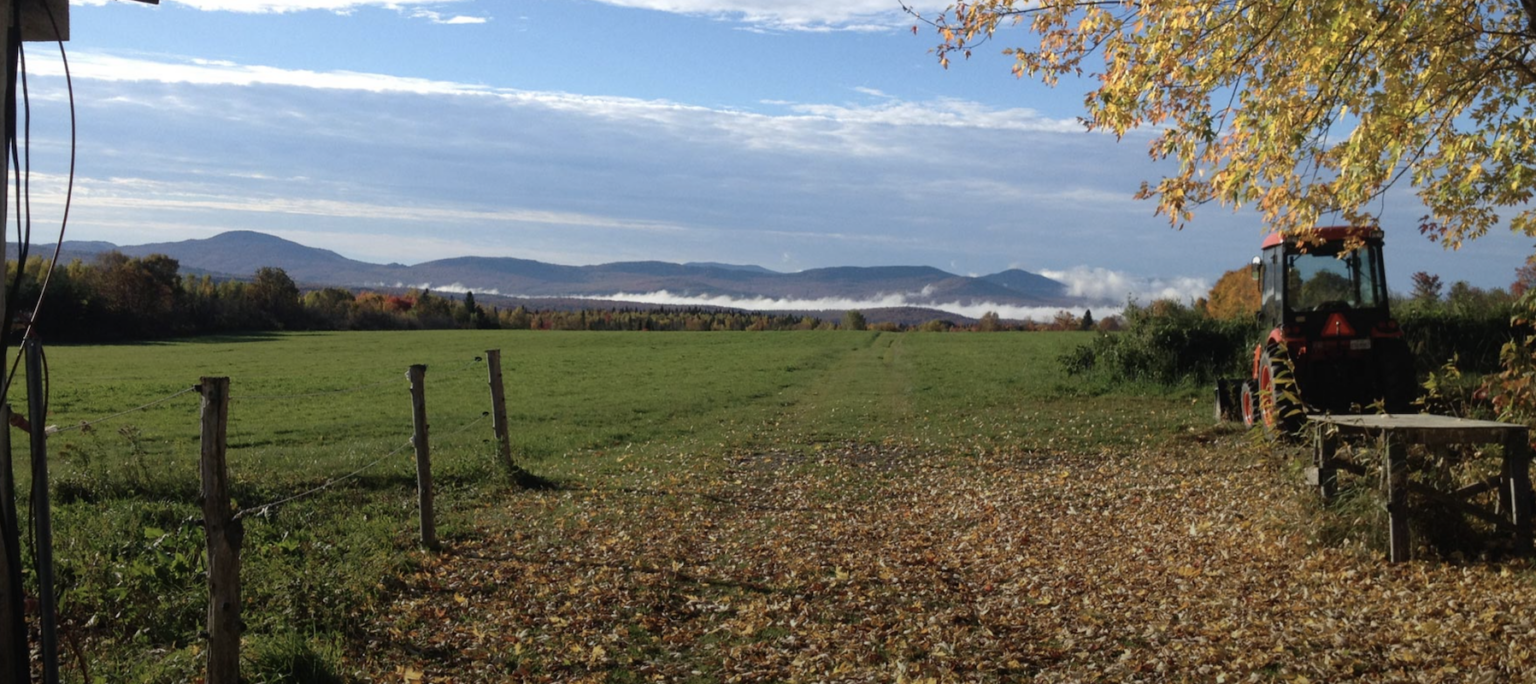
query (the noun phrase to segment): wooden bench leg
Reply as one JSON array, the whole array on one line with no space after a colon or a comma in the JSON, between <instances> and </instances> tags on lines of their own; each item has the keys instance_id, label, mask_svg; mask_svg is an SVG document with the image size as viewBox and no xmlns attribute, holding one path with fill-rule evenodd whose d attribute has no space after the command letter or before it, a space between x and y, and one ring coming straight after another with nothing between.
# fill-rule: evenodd
<instances>
[{"instance_id":1,"label":"wooden bench leg","mask_svg":"<svg viewBox=\"0 0 1536 684\"><path fill-rule=\"evenodd\" d=\"M1528 556L1533 550L1532 517L1533 513L1532 488L1529 471L1531 456L1528 430L1519 430L1511 433L1506 439L1504 446L1504 464L1505 486L1500 489L1501 499L1507 498L1509 515L1515 529L1515 553Z\"/></svg>"},{"instance_id":2,"label":"wooden bench leg","mask_svg":"<svg viewBox=\"0 0 1536 684\"><path fill-rule=\"evenodd\" d=\"M1406 447L1396 435L1389 432L1385 435L1386 446L1384 452L1384 474L1389 522L1389 560L1394 563L1410 560L1408 517L1408 478L1406 452Z\"/></svg>"},{"instance_id":3,"label":"wooden bench leg","mask_svg":"<svg viewBox=\"0 0 1536 684\"><path fill-rule=\"evenodd\" d=\"M1334 462L1337 446L1337 436L1331 434L1326 425L1318 424L1314 428L1314 466L1309 475L1310 484L1318 485L1319 493L1326 504L1332 502L1337 492L1337 472Z\"/></svg>"}]
</instances>

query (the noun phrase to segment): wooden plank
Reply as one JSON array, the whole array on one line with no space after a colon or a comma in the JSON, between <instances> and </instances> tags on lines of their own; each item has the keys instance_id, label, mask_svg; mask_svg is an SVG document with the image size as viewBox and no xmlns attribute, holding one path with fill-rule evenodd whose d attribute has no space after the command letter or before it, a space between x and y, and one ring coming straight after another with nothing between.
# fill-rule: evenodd
<instances>
[{"instance_id":1,"label":"wooden plank","mask_svg":"<svg viewBox=\"0 0 1536 684\"><path fill-rule=\"evenodd\" d=\"M1451 429L1455 428L1509 430L1522 428L1518 425L1493 421L1474 420L1434 414L1383 414L1361 415L1329 415L1313 414L1308 417L1313 422L1346 427L1379 430L1388 428L1397 429Z\"/></svg>"},{"instance_id":2,"label":"wooden plank","mask_svg":"<svg viewBox=\"0 0 1536 684\"><path fill-rule=\"evenodd\" d=\"M1533 551L1533 527L1532 520L1534 503L1529 469L1531 457L1528 429L1512 435L1505 442L1505 464L1507 487L1511 499L1510 512L1511 522L1515 528L1515 552L1529 556Z\"/></svg>"},{"instance_id":3,"label":"wooden plank","mask_svg":"<svg viewBox=\"0 0 1536 684\"><path fill-rule=\"evenodd\" d=\"M1324 426L1332 426L1341 435L1358 435L1377 436L1390 432L1401 436L1404 442L1432 446L1479 443L1498 443L1503 441L1511 431L1520 430L1520 426L1490 421L1473 420L1429 414L1382 414L1358 416L1308 416L1311 422Z\"/></svg>"},{"instance_id":4,"label":"wooden plank","mask_svg":"<svg viewBox=\"0 0 1536 684\"><path fill-rule=\"evenodd\" d=\"M1394 562L1403 562L1410 559L1407 495L1408 491L1408 476L1405 444L1395 432L1387 435L1384 457L1384 482L1389 522L1389 561Z\"/></svg>"},{"instance_id":5,"label":"wooden plank","mask_svg":"<svg viewBox=\"0 0 1536 684\"><path fill-rule=\"evenodd\" d=\"M1495 476L1486 479L1480 482L1468 485L1449 493L1450 496L1459 499L1466 499L1499 488L1503 477Z\"/></svg>"},{"instance_id":6,"label":"wooden plank","mask_svg":"<svg viewBox=\"0 0 1536 684\"><path fill-rule=\"evenodd\" d=\"M67 0L20 0L20 23L22 38L26 41L44 41L49 42L68 41L70 32L69 9Z\"/></svg>"}]
</instances>

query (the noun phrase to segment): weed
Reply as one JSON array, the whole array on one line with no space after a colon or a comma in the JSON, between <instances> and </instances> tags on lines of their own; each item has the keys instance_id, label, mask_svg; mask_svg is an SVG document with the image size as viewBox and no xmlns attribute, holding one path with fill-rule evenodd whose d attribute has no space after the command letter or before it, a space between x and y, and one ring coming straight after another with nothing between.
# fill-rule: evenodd
<instances>
[{"instance_id":1,"label":"weed","mask_svg":"<svg viewBox=\"0 0 1536 684\"><path fill-rule=\"evenodd\" d=\"M337 644L322 640L312 634L307 635L296 631L284 631L276 634L259 636L250 640L246 665L242 669L242 679L253 684L339 684L347 680L340 674L340 657L342 650Z\"/></svg>"}]
</instances>

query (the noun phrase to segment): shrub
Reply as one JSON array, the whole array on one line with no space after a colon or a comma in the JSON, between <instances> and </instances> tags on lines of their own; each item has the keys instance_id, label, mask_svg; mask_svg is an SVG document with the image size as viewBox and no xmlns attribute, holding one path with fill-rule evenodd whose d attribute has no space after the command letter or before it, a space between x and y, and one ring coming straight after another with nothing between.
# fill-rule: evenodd
<instances>
[{"instance_id":1,"label":"shrub","mask_svg":"<svg viewBox=\"0 0 1536 684\"><path fill-rule=\"evenodd\" d=\"M1486 310L1474 311L1458 311L1435 307L1403 307L1398 313L1398 319L1409 347L1416 359L1416 369L1421 378L1455 358L1461 371L1479 374L1497 372L1500 368L1500 350L1516 336L1510 324L1512 308L1507 305Z\"/></svg>"},{"instance_id":2,"label":"shrub","mask_svg":"<svg viewBox=\"0 0 1536 684\"><path fill-rule=\"evenodd\" d=\"M1098 335L1091 344L1079 346L1058 358L1068 372L1075 375L1096 374L1120 381L1148 381L1170 385L1186 382L1207 383L1216 378L1245 375L1249 346L1258 333L1254 322L1212 319L1198 310L1171 300L1160 300L1146 307L1128 304L1123 315L1126 327L1121 333Z\"/></svg>"}]
</instances>

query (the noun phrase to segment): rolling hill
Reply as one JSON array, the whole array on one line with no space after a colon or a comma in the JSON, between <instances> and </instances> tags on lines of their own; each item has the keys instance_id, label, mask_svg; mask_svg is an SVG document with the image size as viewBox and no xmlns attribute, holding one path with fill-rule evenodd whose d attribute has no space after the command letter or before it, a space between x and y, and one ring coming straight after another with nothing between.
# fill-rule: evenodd
<instances>
[{"instance_id":1,"label":"rolling hill","mask_svg":"<svg viewBox=\"0 0 1536 684\"><path fill-rule=\"evenodd\" d=\"M466 256L429 261L413 265L368 263L259 232L233 231L202 239L124 246L100 242L65 242L65 252L80 259L114 248L133 257L159 253L176 259L184 269L243 279L265 265L282 268L300 285L386 288L423 287L525 297L582 297L623 299L619 294L638 295L665 292L675 296L758 300L829 301L891 301L891 306L917 306L945 304L990 304L1033 307L1074 306L1082 303L1066 295L1064 284L1017 268L982 277L963 276L924 266L832 267L784 274L761 267L710 263L624 262L587 266L569 266L509 257Z\"/></svg>"}]
</instances>

